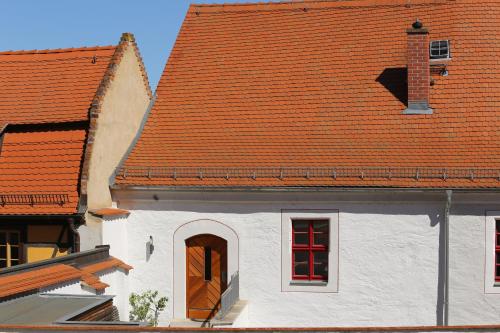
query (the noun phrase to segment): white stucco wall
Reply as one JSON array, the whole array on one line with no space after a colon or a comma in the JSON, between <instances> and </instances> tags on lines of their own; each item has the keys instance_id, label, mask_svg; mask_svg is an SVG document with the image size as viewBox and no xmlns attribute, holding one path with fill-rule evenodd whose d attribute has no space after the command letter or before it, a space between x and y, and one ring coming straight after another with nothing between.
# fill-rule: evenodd
<instances>
[{"instance_id":1,"label":"white stucco wall","mask_svg":"<svg viewBox=\"0 0 500 333\"><path fill-rule=\"evenodd\" d=\"M445 198L441 193L428 197L417 194L407 197L396 193L388 196L352 195L346 197L324 193L266 194L204 194L154 193L160 200L153 200L153 192L145 192L133 195L129 192L114 193L118 207L131 210L131 215L120 224L121 228L115 235L126 233L128 246L113 255L125 258L134 267L129 276L129 291L153 289L170 298L168 309L162 316L162 321L167 322L173 316L176 305L174 275L179 273L174 266L174 231L187 222L204 219L217 221L236 231L239 241L240 298L248 301L248 326L416 326L440 324L439 286L444 281L439 267L443 241L440 237L440 224L444 215ZM500 210L500 201L492 199L490 204L485 204L483 199L471 200L454 198L450 220L450 325L497 324L500 310L500 294L485 294L485 211ZM281 211L291 209L339 210L339 261L338 292L330 293L298 292L283 292L281 284ZM149 258L146 254L146 244L151 234L154 238L155 250ZM104 224L111 226L111 220Z\"/></svg>"},{"instance_id":2,"label":"white stucco wall","mask_svg":"<svg viewBox=\"0 0 500 333\"><path fill-rule=\"evenodd\" d=\"M127 274L118 269L111 269L106 271L100 272L95 274L101 281L109 285L103 292L97 292L93 289L82 286L81 281L78 279L43 289L39 292L56 294L77 295L110 295L115 296L113 299L113 304L117 307L120 316L120 320L128 320L128 283Z\"/></svg>"}]
</instances>

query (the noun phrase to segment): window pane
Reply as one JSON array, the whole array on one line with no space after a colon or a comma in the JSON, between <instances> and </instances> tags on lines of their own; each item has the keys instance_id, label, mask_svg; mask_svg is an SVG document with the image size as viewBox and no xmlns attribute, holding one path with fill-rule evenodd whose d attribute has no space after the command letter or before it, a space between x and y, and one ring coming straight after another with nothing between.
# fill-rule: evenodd
<instances>
[{"instance_id":1,"label":"window pane","mask_svg":"<svg viewBox=\"0 0 500 333\"><path fill-rule=\"evenodd\" d=\"M212 280L212 272L211 247L205 247L204 250L204 278L207 282L208 281Z\"/></svg>"},{"instance_id":2,"label":"window pane","mask_svg":"<svg viewBox=\"0 0 500 333\"><path fill-rule=\"evenodd\" d=\"M500 253L497 252L496 255L496 263L499 264L500 264Z\"/></svg>"},{"instance_id":3,"label":"window pane","mask_svg":"<svg viewBox=\"0 0 500 333\"><path fill-rule=\"evenodd\" d=\"M17 246L13 246L12 248L11 246L11 259L18 259L19 257L19 248Z\"/></svg>"},{"instance_id":4,"label":"window pane","mask_svg":"<svg viewBox=\"0 0 500 333\"><path fill-rule=\"evenodd\" d=\"M314 245L317 245L328 246L329 240L328 233L314 233Z\"/></svg>"},{"instance_id":5,"label":"window pane","mask_svg":"<svg viewBox=\"0 0 500 333\"><path fill-rule=\"evenodd\" d=\"M0 259L5 259L7 258L7 254L6 247L4 246L0 246Z\"/></svg>"},{"instance_id":6,"label":"window pane","mask_svg":"<svg viewBox=\"0 0 500 333\"><path fill-rule=\"evenodd\" d=\"M317 221L313 223L313 231L316 232L328 232L329 228L328 221Z\"/></svg>"},{"instance_id":7,"label":"window pane","mask_svg":"<svg viewBox=\"0 0 500 333\"><path fill-rule=\"evenodd\" d=\"M307 233L294 233L294 245L308 245L309 243L309 234Z\"/></svg>"},{"instance_id":8,"label":"window pane","mask_svg":"<svg viewBox=\"0 0 500 333\"><path fill-rule=\"evenodd\" d=\"M4 232L0 232L0 244L6 244L6 233Z\"/></svg>"},{"instance_id":9,"label":"window pane","mask_svg":"<svg viewBox=\"0 0 500 333\"><path fill-rule=\"evenodd\" d=\"M313 224L313 230L314 234L313 237L314 245L328 246L329 240L329 225L328 221L318 221Z\"/></svg>"},{"instance_id":10,"label":"window pane","mask_svg":"<svg viewBox=\"0 0 500 333\"><path fill-rule=\"evenodd\" d=\"M499 278L500 276L500 265L497 265L496 268L496 277Z\"/></svg>"},{"instance_id":11,"label":"window pane","mask_svg":"<svg viewBox=\"0 0 500 333\"><path fill-rule=\"evenodd\" d=\"M10 233L10 240L9 240L11 245L15 245L19 244L19 235L16 231L16 233Z\"/></svg>"},{"instance_id":12,"label":"window pane","mask_svg":"<svg viewBox=\"0 0 500 333\"><path fill-rule=\"evenodd\" d=\"M4 268L7 267L7 263L6 260L0 260L0 268Z\"/></svg>"},{"instance_id":13,"label":"window pane","mask_svg":"<svg viewBox=\"0 0 500 333\"><path fill-rule=\"evenodd\" d=\"M293 273L294 275L298 275L309 276L309 252L307 251L294 251L293 255L294 257L294 268Z\"/></svg>"},{"instance_id":14,"label":"window pane","mask_svg":"<svg viewBox=\"0 0 500 333\"><path fill-rule=\"evenodd\" d=\"M292 222L292 224L294 232L308 232L309 230L309 222L305 221L296 220Z\"/></svg>"},{"instance_id":15,"label":"window pane","mask_svg":"<svg viewBox=\"0 0 500 333\"><path fill-rule=\"evenodd\" d=\"M313 253L314 261L314 275L317 276L321 276L325 278L329 277L328 276L328 252L315 252Z\"/></svg>"},{"instance_id":16,"label":"window pane","mask_svg":"<svg viewBox=\"0 0 500 333\"><path fill-rule=\"evenodd\" d=\"M19 261L17 260L11 260L11 266L14 266L19 265Z\"/></svg>"},{"instance_id":17,"label":"window pane","mask_svg":"<svg viewBox=\"0 0 500 333\"><path fill-rule=\"evenodd\" d=\"M500 234L497 234L496 237L496 246L500 246Z\"/></svg>"},{"instance_id":18,"label":"window pane","mask_svg":"<svg viewBox=\"0 0 500 333\"><path fill-rule=\"evenodd\" d=\"M292 224L294 236L294 245L309 245L309 222L305 221L293 221Z\"/></svg>"}]
</instances>

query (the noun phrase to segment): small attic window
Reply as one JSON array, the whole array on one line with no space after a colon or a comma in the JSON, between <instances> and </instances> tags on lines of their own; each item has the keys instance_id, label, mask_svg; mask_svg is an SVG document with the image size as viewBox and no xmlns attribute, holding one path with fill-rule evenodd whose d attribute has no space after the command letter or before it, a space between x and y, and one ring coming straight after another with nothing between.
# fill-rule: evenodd
<instances>
[{"instance_id":1,"label":"small attic window","mask_svg":"<svg viewBox=\"0 0 500 333\"><path fill-rule=\"evenodd\" d=\"M449 40L439 40L437 41L431 41L430 46L430 59L447 59L451 58L450 45L450 44Z\"/></svg>"}]
</instances>

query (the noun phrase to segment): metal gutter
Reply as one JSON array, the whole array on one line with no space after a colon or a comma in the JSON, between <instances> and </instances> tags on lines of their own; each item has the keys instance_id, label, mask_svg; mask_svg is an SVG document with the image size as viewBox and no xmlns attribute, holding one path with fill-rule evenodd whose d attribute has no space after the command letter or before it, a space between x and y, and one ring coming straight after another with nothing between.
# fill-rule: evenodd
<instances>
[{"instance_id":1,"label":"metal gutter","mask_svg":"<svg viewBox=\"0 0 500 333\"><path fill-rule=\"evenodd\" d=\"M449 326L449 226L450 212L452 200L452 196L453 192L452 190L446 190L446 202L444 220L445 226L444 230L445 230L444 238L445 244L444 243L445 249L444 247L445 252L444 261L445 268L444 285L444 304L443 302L444 310L443 326Z\"/></svg>"},{"instance_id":2,"label":"metal gutter","mask_svg":"<svg viewBox=\"0 0 500 333\"><path fill-rule=\"evenodd\" d=\"M276 186L174 186L152 185L115 185L110 186L110 190L132 190L155 191L184 191L188 192L207 191L219 192L232 191L237 191L244 192L248 191L255 192L301 192L305 191L318 192L393 192L413 192L417 193L426 192L441 192L444 190L452 190L458 192L500 192L500 187L492 188L451 188L427 187L417 188L395 187L352 187L312 186L284 186L280 187Z\"/></svg>"}]
</instances>

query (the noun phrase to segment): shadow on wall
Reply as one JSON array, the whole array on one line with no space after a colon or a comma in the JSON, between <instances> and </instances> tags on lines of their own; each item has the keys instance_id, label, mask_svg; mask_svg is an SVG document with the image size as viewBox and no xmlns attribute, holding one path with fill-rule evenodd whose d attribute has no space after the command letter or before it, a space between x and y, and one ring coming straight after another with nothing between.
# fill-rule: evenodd
<instances>
[{"instance_id":1,"label":"shadow on wall","mask_svg":"<svg viewBox=\"0 0 500 333\"><path fill-rule=\"evenodd\" d=\"M407 107L407 99L408 101L407 92L407 69L403 67L404 68L387 68L377 77L376 82L381 84L395 97L402 103Z\"/></svg>"}]
</instances>

